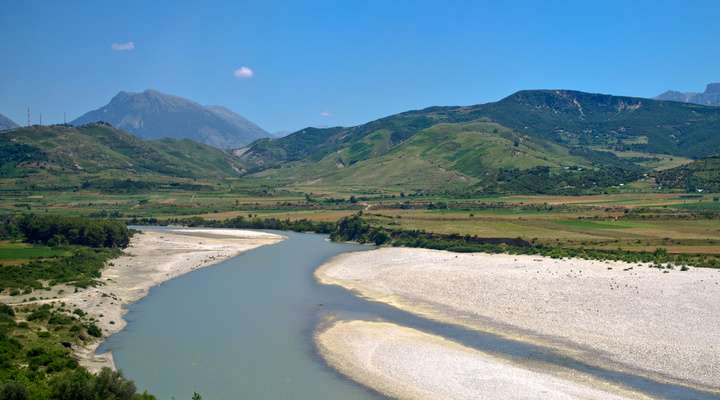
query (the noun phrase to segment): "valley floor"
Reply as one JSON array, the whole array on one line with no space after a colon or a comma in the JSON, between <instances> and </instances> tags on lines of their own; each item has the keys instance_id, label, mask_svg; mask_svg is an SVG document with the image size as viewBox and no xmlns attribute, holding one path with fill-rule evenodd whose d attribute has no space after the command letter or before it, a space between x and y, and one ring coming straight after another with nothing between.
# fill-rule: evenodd
<instances>
[{"instance_id":1,"label":"valley floor","mask_svg":"<svg viewBox=\"0 0 720 400\"><path fill-rule=\"evenodd\" d=\"M375 301L383 302L425 317L542 346L590 365L646 376L654 380L720 392L720 302L720 270L693 268L686 271L651 268L647 265L568 259L559 260L534 256L492 255L479 253L463 254L421 249L385 248L379 250L341 255L319 268L315 275L323 284L337 284ZM398 379L411 386L415 383L428 384L421 370L398 377L389 376L384 362L397 362L396 355L359 351L357 347L382 349L390 343L386 334L393 332L411 337L419 337L420 333L411 333L401 327L340 323L317 336L330 362L352 378L377 380L371 387L381 390L385 379ZM335 334L339 329L355 336L341 340ZM436 398L466 398L461 395L449 396L436 392ZM407 399L426 398L421 396L400 396ZM428 361L417 357L417 363Z\"/></svg>"}]
</instances>

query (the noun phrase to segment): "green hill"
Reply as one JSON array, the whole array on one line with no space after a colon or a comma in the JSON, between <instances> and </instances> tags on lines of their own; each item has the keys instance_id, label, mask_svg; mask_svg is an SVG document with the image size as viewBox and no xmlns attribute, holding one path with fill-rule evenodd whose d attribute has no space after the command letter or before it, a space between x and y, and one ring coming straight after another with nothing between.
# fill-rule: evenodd
<instances>
[{"instance_id":1,"label":"green hill","mask_svg":"<svg viewBox=\"0 0 720 400\"><path fill-rule=\"evenodd\" d=\"M87 185L102 187L124 181L139 182L192 182L198 179L205 180L219 179L238 175L235 158L222 150L188 140L163 139L156 141L144 141L135 136L102 123L98 123L75 127L65 125L35 126L0 132L0 176L4 178L23 178L24 183L66 185L72 185L81 182ZM136 186L140 183L121 183Z\"/></svg>"},{"instance_id":2,"label":"green hill","mask_svg":"<svg viewBox=\"0 0 720 400\"><path fill-rule=\"evenodd\" d=\"M354 127L308 128L279 139L262 139L231 153L188 140L167 139L146 141L102 123L74 127L62 125L19 128L0 132L0 177L3 185L63 188L80 187L107 190L150 190L162 185L188 188L216 184L221 179L246 175L259 178L262 184L317 188L384 189L411 192L494 193L547 193L570 194L602 191L631 182L651 173L670 183L664 187L695 186L699 178L680 184L684 176L707 176L691 169L696 163L683 168L672 167L718 152L720 148L720 108L684 103L556 90L520 91L498 102L464 107L434 107L394 115Z\"/></svg>"},{"instance_id":3,"label":"green hill","mask_svg":"<svg viewBox=\"0 0 720 400\"><path fill-rule=\"evenodd\" d=\"M235 151L247 173L277 180L285 184L347 186L354 185L440 191L447 190L495 192L517 191L526 192L573 192L597 189L631 181L650 170L646 160L664 154L679 157L699 157L720 149L720 109L690 104L558 90L520 91L498 102L466 107L436 107L402 113L350 128L305 129L280 139L264 139ZM639 156L631 158L615 155L631 153Z\"/></svg>"},{"instance_id":4,"label":"green hill","mask_svg":"<svg viewBox=\"0 0 720 400\"><path fill-rule=\"evenodd\" d=\"M257 176L270 177L285 183L298 183L332 185L354 185L423 190L464 190L496 178L486 176L487 171L520 167L524 169L543 166L559 168L581 165L589 166L582 157L573 156L564 148L545 141L519 136L512 131L494 123L478 121L473 123L461 124L441 123L419 131L403 142L393 146L392 132L385 128L361 137L349 146L338 147L335 151L315 152L312 162L298 161L289 163L280 168L271 169L261 172Z\"/></svg>"},{"instance_id":5,"label":"green hill","mask_svg":"<svg viewBox=\"0 0 720 400\"><path fill-rule=\"evenodd\" d=\"M720 148L720 108L692 104L561 90L538 90L518 92L498 102L472 107L472 114L488 118L519 131L548 139L560 144L604 146L616 150L628 150L691 157L701 157L711 155Z\"/></svg>"},{"instance_id":6,"label":"green hill","mask_svg":"<svg viewBox=\"0 0 720 400\"><path fill-rule=\"evenodd\" d=\"M666 188L674 188L689 191L720 192L720 156L711 156L682 166L659 172L656 177L656 182L658 186Z\"/></svg>"}]
</instances>

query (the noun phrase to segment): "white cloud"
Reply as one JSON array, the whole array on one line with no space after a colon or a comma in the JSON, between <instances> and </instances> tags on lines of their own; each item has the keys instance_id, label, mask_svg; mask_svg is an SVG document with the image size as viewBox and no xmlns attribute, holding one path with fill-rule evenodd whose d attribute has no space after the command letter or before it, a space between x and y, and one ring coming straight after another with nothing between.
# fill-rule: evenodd
<instances>
[{"instance_id":1,"label":"white cloud","mask_svg":"<svg viewBox=\"0 0 720 400\"><path fill-rule=\"evenodd\" d=\"M130 41L129 42L123 43L113 43L111 46L112 50L117 51L131 51L135 49L135 47L134 42Z\"/></svg>"},{"instance_id":2,"label":"white cloud","mask_svg":"<svg viewBox=\"0 0 720 400\"><path fill-rule=\"evenodd\" d=\"M320 116L324 117L328 117L332 116L332 113L331 113L327 111L322 111L321 113L320 111Z\"/></svg>"},{"instance_id":3,"label":"white cloud","mask_svg":"<svg viewBox=\"0 0 720 400\"><path fill-rule=\"evenodd\" d=\"M241 66L241 67L235 70L234 72L234 76L238 78L243 78L245 79L252 78L254 74L254 71L250 68L245 66Z\"/></svg>"}]
</instances>

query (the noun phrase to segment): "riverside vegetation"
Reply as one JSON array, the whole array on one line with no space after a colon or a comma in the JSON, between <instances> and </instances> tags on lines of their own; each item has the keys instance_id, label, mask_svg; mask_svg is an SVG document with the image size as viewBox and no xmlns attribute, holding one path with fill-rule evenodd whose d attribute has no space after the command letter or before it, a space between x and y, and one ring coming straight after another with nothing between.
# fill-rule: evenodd
<instances>
[{"instance_id":1,"label":"riverside vegetation","mask_svg":"<svg viewBox=\"0 0 720 400\"><path fill-rule=\"evenodd\" d=\"M96 376L81 368L70 349L102 336L99 327L80 309L69 310L63 303L41 303L32 300L12 306L0 302L0 400L43 399L85 399L89 400L112 399L120 400L153 399L148 393L138 393L133 383L118 373L105 368ZM5 216L0 233L4 242L0 243L0 254L4 253L9 241L24 241L36 246L46 246L63 251L50 253L39 251L26 252L27 259L0 267L0 289L11 296L23 293L30 294L63 283L78 287L95 284L104 263L119 254L119 248L128 246L130 232L123 222L54 216L23 215L25 216Z\"/></svg>"},{"instance_id":2,"label":"riverside vegetation","mask_svg":"<svg viewBox=\"0 0 720 400\"><path fill-rule=\"evenodd\" d=\"M665 225L670 221L687 227L715 220L712 197L650 196L631 197L575 198L575 205L553 198L515 198L513 204L502 198L469 199L408 195L334 197L308 194L294 198L255 198L264 202L250 202L253 206L245 215L223 212L192 216L138 216L115 220L59 215L65 208L50 208L39 214L8 214L3 217L0 247L0 281L6 298L23 293L41 298L43 292L58 284L66 285L68 289L96 285L102 266L127 246L132 231L125 224L174 224L197 227L268 229L318 232L330 235L335 241L352 241L390 246L421 247L461 252L479 251L492 253L535 254L559 258L570 257L646 262L659 268L684 270L689 265L701 267L720 267L717 253L672 252L660 247L647 251L603 248L590 242L586 248L569 240L550 242L527 237L457 233L495 218L520 215L529 218L546 214L564 216L570 228L595 229L614 222L645 220ZM31 300L26 304L2 307L2 327L0 339L3 354L1 399L18 398L40 399L53 398L153 398L147 394L136 393L133 386L120 375L107 370L95 376L83 370L73 358L70 348L96 339L101 334L95 323L79 310L69 310L62 304L40 304ZM453 223L455 233L445 233L434 224L431 230L415 228L434 216ZM126 212L109 206L109 211L121 217ZM83 393L81 397L64 397L63 393ZM228 199L230 210L242 204ZM468 219L468 224L456 218L460 213ZM401 221L402 225L392 225L387 222ZM703 203L711 208L696 208ZM584 207L583 200L594 204ZM222 202L223 195L213 199ZM387 217L402 214L403 218ZM625 202L617 207L618 200Z\"/></svg>"},{"instance_id":3,"label":"riverside vegetation","mask_svg":"<svg viewBox=\"0 0 720 400\"><path fill-rule=\"evenodd\" d=\"M658 248L652 252L636 252L619 249L609 250L555 246L537 244L518 238L485 238L471 235L449 234L441 234L417 230L390 229L380 226L374 226L364 219L361 211L358 214L342 218L335 223L317 222L305 219L301 220L287 220L237 217L225 220L206 220L198 217L186 219L171 218L161 222L155 219L134 219L132 223L165 225L174 224L192 227L263 229L272 229L322 233L329 234L332 241L347 241L399 247L413 247L462 252L477 252L540 255L555 258L575 258L624 261L630 263L650 263L657 268L673 269L678 266L684 271L688 266L720 268L720 258L716 255L674 254L668 253L666 249Z\"/></svg>"},{"instance_id":4,"label":"riverside vegetation","mask_svg":"<svg viewBox=\"0 0 720 400\"><path fill-rule=\"evenodd\" d=\"M34 289L42 289L45 283L50 286L66 283L79 287L86 287L95 283L105 262L119 255L119 250L129 244L130 232L121 221L93 220L75 217L64 217L56 215L34 215L30 214L21 216L5 216L0 231L0 240L7 241L0 245L0 251L14 247L12 242L21 240L30 244L27 262L14 263L0 267L0 288L11 290L10 294L19 294L19 290L30 293ZM43 253L38 251L49 247L56 252L49 257L43 257Z\"/></svg>"},{"instance_id":5,"label":"riverside vegetation","mask_svg":"<svg viewBox=\"0 0 720 400\"><path fill-rule=\"evenodd\" d=\"M72 353L72 347L82 346L101 337L102 333L95 320L79 308L71 309L62 302L43 302L43 293L60 284L65 285L58 292L100 284L97 280L105 263L120 254L120 250L128 245L132 232L123 221L47 215L4 215L0 229L0 258L4 263L0 268L0 295L11 298L19 294L34 295L28 301L12 305L0 303L0 400L150 400L156 398L147 392L139 393L132 381L128 380L119 372L104 368L97 374L92 374L79 365ZM193 394L193 400L201 399L200 394Z\"/></svg>"}]
</instances>

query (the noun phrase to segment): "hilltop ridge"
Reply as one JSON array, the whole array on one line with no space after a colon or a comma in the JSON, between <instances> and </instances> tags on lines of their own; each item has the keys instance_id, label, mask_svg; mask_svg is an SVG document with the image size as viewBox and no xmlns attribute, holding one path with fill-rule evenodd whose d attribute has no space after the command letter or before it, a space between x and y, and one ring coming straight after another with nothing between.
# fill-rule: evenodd
<instances>
[{"instance_id":1,"label":"hilltop ridge","mask_svg":"<svg viewBox=\"0 0 720 400\"><path fill-rule=\"evenodd\" d=\"M537 191L576 190L579 184L597 187L626 183L652 170L645 165L652 157L692 158L710 155L720 147L720 108L633 97L604 95L570 90L524 90L492 103L467 106L439 106L404 112L352 127L307 128L278 139L262 139L235 151L245 172L294 184L398 186L427 190L455 189L477 191ZM538 187L539 182L557 182L554 187Z\"/></svg>"}]
</instances>

